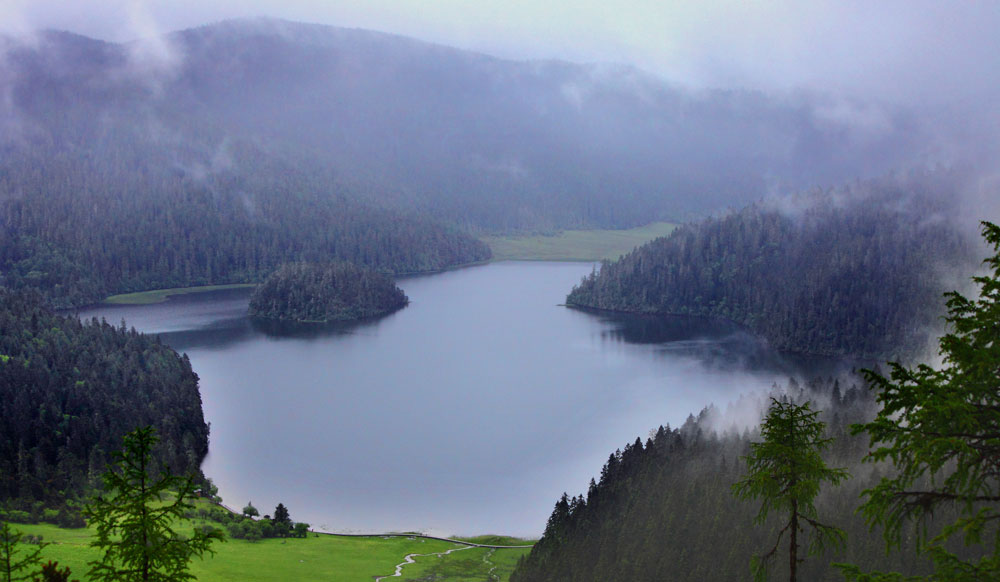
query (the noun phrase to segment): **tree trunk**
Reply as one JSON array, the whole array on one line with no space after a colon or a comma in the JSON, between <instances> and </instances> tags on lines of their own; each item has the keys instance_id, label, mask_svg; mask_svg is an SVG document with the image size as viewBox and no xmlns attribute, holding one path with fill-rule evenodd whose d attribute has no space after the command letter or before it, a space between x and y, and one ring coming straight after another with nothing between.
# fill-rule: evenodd
<instances>
[{"instance_id":1,"label":"tree trunk","mask_svg":"<svg viewBox=\"0 0 1000 582\"><path fill-rule=\"evenodd\" d=\"M789 582L796 582L797 558L797 539L798 523L797 502L793 500L792 505L791 528L789 546Z\"/></svg>"}]
</instances>

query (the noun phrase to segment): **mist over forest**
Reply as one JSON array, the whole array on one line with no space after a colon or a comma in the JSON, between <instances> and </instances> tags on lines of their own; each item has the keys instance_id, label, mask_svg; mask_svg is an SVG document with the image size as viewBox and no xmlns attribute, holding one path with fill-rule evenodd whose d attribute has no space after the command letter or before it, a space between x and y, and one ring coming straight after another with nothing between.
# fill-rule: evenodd
<instances>
[{"instance_id":1,"label":"mist over forest","mask_svg":"<svg viewBox=\"0 0 1000 582\"><path fill-rule=\"evenodd\" d=\"M944 50L962 27L946 26L916 54L873 44L871 32L828 24L805 55L824 65L813 72L799 60L806 34L764 19L739 27L701 23L705 39L733 35L731 63L701 43L657 58L569 59L578 49L489 51L492 40L447 44L448 35L415 36L269 17L222 19L166 32L146 21L139 2L128 8L136 39L97 33L101 25L18 30L19 18L36 10L20 3L0 10L0 83L0 431L0 521L83 526L84 506L101 488L99 476L134 418L156 426L164 442L156 457L177 471L190 471L206 493L216 486L200 468L209 450L209 416L203 415L197 359L176 353L167 340L100 320L53 313L93 306L116 294L233 284L255 285L249 316L304 325L351 319L352 326L296 336L270 352L284 356L309 339L343 339L342 347L415 308L393 280L494 261L491 239L612 231L663 223L673 232L598 265L564 296L571 316L633 317L638 330L579 326L605 339L596 357L609 392L592 398L612 416L649 397L646 377L615 384L615 365L679 366L655 388L713 392L722 381L699 351L734 360L726 371L758 388L769 361L815 358L835 371L885 359L941 364L948 291L977 292L972 276L987 273L989 222L1000 218L1000 147L990 46ZM854 512L859 494L894 472L891 463L861 464L872 445L850 428L881 415L871 376L854 372L777 380L770 394L732 391L735 402L711 404L679 426L634 427L638 438L613 452L584 493L559 498L537 544L503 569L503 581L745 579L749 559L767 539L749 506L731 495L769 408L767 401L815 405L832 442L831 457L854 473L834 494L824 489L820 508L843 518L850 542L821 554L802 571L818 580L841 579L831 560L924 575L939 565L912 535L887 559L878 532ZM252 541L273 530L271 518L219 510L211 517ZM481 388L463 377L455 394L434 397L447 416L491 414L491 407L453 411L447 405ZM936 24L926 15L873 21L890 36ZM755 370L700 318L766 355ZM771 62L747 30L786 44L787 60ZM643 344L672 344L656 358L630 360L621 354ZM963 560L1000 558L953 540L946 546ZM240 326L241 342L274 341L260 323ZM421 347L447 346L452 338L421 328ZM530 367L524 352L494 354L505 365ZM595 417L566 405L566 416L608 431ZM549 369L544 390L572 402L572 386L554 387ZM637 47L624 41L600 54L636 56ZM408 361L360 351L377 367ZM551 464L540 442L531 452L533 467ZM952 507L930 522L934 528L962 512ZM511 329L486 330L489 339L508 339ZM921 58L943 81L927 83ZM426 376L449 387L440 365ZM450 475L465 469L434 459ZM343 410L359 399L345 388ZM590 348L572 340L569 355Z\"/></svg>"},{"instance_id":2,"label":"mist over forest","mask_svg":"<svg viewBox=\"0 0 1000 582\"><path fill-rule=\"evenodd\" d=\"M392 273L434 270L487 258L489 252L471 237L483 234L552 233L565 228L625 228L656 221L684 222L769 197L946 164L955 172L967 174L962 190L940 194L963 202L968 219L989 199L978 159L952 159L948 132L906 107L806 92L776 96L749 90L692 90L624 65L583 65L560 61L512 61L382 33L268 19L228 21L134 42L114 44L59 31L3 39L0 180L1 267L9 286L41 288L56 306L82 305L113 293L200 284L258 282L279 264L330 256Z\"/></svg>"},{"instance_id":3,"label":"mist over forest","mask_svg":"<svg viewBox=\"0 0 1000 582\"><path fill-rule=\"evenodd\" d=\"M229 21L174 33L152 41L112 44L62 32L45 32L26 45L8 38L3 51L5 165L15 163L17 152L45 150L108 167L126 150L153 150L130 160L131 171L203 180L219 175L244 175L257 163L244 152L289 166L289 172L321 173L361 202L433 215L474 232L534 231L578 227L627 227L655 220L679 221L757 200L764 195L826 186L947 160L943 137L931 121L905 107L809 93L774 96L753 90L691 90L624 65L583 65L558 61L511 61L382 33L265 19ZM25 187L15 183L6 196Z\"/></svg>"}]
</instances>

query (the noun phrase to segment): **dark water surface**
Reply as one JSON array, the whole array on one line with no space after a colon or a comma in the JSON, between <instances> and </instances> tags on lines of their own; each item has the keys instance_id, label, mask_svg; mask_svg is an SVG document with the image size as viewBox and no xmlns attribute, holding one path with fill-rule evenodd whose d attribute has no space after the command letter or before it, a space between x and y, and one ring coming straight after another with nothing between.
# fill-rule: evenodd
<instances>
[{"instance_id":1,"label":"dark water surface","mask_svg":"<svg viewBox=\"0 0 1000 582\"><path fill-rule=\"evenodd\" d=\"M649 318L587 313L559 306L569 289L593 268L587 263L504 262L399 281L412 302L406 309L376 321L340 326L261 326L244 317L249 290L241 289L176 297L163 304L144 306L104 306L84 312L154 333L188 356L199 375L206 419L211 423L210 452L203 469L216 482L226 503L239 508L251 500L265 514L280 501L288 507L293 518L330 531L357 532L420 530L438 533L539 535L560 493L582 493L612 452L661 424L677 425L709 403L723 404L794 374L831 371L837 362L795 360L776 354L733 326L689 318Z\"/></svg>"}]
</instances>

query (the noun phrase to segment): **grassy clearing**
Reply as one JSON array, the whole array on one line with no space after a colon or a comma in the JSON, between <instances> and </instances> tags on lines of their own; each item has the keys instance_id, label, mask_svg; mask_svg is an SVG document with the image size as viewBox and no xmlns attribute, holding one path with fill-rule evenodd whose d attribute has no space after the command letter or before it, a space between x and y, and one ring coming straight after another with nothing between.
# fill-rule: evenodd
<instances>
[{"instance_id":1,"label":"grassy clearing","mask_svg":"<svg viewBox=\"0 0 1000 582\"><path fill-rule=\"evenodd\" d=\"M401 581L406 582L442 581L455 582L477 582L486 580L504 582L508 581L513 570L521 556L526 555L530 549L491 549L474 547L454 552L446 556L429 556L417 558L416 563L403 568Z\"/></svg>"},{"instance_id":2,"label":"grassy clearing","mask_svg":"<svg viewBox=\"0 0 1000 582\"><path fill-rule=\"evenodd\" d=\"M535 540L529 540L509 536L491 535L483 535L472 537L464 537L452 538L462 541L484 545L507 546L529 545L533 544Z\"/></svg>"},{"instance_id":3,"label":"grassy clearing","mask_svg":"<svg viewBox=\"0 0 1000 582\"><path fill-rule=\"evenodd\" d=\"M217 285L193 287L164 289L115 295L106 298L102 303L109 304L141 305L150 304L161 303L165 301L171 296L222 290L230 289L254 287L254 284L227 284L225 285Z\"/></svg>"},{"instance_id":4,"label":"grassy clearing","mask_svg":"<svg viewBox=\"0 0 1000 582\"><path fill-rule=\"evenodd\" d=\"M494 260L585 261L613 260L630 251L635 247L672 232L677 225L671 223L661 222L626 230L568 230L552 236L506 237L488 237L484 239L494 253Z\"/></svg>"},{"instance_id":5,"label":"grassy clearing","mask_svg":"<svg viewBox=\"0 0 1000 582\"><path fill-rule=\"evenodd\" d=\"M343 537L311 534L305 539L266 539L255 542L231 539L224 543L214 543L215 555L193 560L191 570L198 580L206 582L265 581L295 580L300 581L353 582L372 579L376 576L391 575L407 554L432 554L463 547L449 542L406 537ZM507 581L520 556L528 553L527 549L491 550L473 548L453 553L444 557L429 556L416 558L416 563L404 567L402 580L416 580L431 574L447 574L447 578L433 578L446 581L485 580L492 568L496 580ZM25 534L42 535L45 542L55 542L43 550L43 562L50 559L70 568L75 579L86 580L87 562L99 558L99 553L88 545L93 538L91 529L63 529L47 524L11 524ZM483 544L499 537L490 536L481 538ZM200 525L208 522L195 520L189 525ZM524 544L523 540L502 538Z\"/></svg>"}]
</instances>

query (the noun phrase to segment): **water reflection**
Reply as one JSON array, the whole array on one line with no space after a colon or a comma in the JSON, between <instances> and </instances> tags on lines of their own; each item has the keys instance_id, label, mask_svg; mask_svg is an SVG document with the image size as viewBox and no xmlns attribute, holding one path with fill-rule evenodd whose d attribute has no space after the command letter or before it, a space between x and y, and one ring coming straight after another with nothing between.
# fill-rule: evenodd
<instances>
[{"instance_id":1,"label":"water reflection","mask_svg":"<svg viewBox=\"0 0 1000 582\"><path fill-rule=\"evenodd\" d=\"M710 370L729 371L743 370L760 372L767 371L789 376L837 375L872 363L838 357L829 357L782 352L774 349L765 341L734 322L701 317L612 313L586 309L572 308L604 322L608 327L600 332L603 340L651 347L653 351L667 358L690 358L696 360Z\"/></svg>"},{"instance_id":2,"label":"water reflection","mask_svg":"<svg viewBox=\"0 0 1000 582\"><path fill-rule=\"evenodd\" d=\"M251 289L237 288L173 296L161 303L146 305L100 305L80 310L74 313L85 320L96 318L117 324L123 320L127 327L133 327L145 333L157 333L168 345L181 352L199 348L225 349L262 336L271 340L308 340L372 332L382 321L393 317L398 311L379 317L347 322L309 323L288 322L251 318L246 315Z\"/></svg>"},{"instance_id":3,"label":"water reflection","mask_svg":"<svg viewBox=\"0 0 1000 582\"><path fill-rule=\"evenodd\" d=\"M374 332L381 322L390 319L396 315L398 311L383 316L353 321L344 321L320 323L303 323L262 319L250 319L252 329L274 339L288 338L295 339L316 339L333 336L339 336L370 332Z\"/></svg>"}]
</instances>

